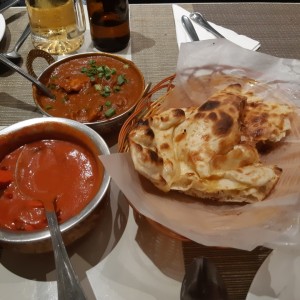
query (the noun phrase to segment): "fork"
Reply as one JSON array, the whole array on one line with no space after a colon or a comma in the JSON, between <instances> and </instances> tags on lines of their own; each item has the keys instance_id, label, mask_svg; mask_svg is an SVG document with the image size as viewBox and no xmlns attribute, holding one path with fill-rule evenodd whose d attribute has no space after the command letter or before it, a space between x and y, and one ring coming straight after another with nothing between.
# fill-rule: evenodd
<instances>
[{"instance_id":1,"label":"fork","mask_svg":"<svg viewBox=\"0 0 300 300\"><path fill-rule=\"evenodd\" d=\"M214 35L219 38L225 38L225 37L213 28L204 17L201 13L195 12L189 14L190 18L198 24Z\"/></svg>"}]
</instances>

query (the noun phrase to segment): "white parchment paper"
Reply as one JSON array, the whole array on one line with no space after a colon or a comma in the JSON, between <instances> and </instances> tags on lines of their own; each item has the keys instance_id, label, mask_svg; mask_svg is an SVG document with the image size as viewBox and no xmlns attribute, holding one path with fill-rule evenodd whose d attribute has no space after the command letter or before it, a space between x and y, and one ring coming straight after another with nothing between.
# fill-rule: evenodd
<instances>
[{"instance_id":1,"label":"white parchment paper","mask_svg":"<svg viewBox=\"0 0 300 300\"><path fill-rule=\"evenodd\" d=\"M244 49L224 39L219 39L193 43L186 43L181 46L178 60L176 80L176 87L168 96L161 108L194 106L206 101L207 97L217 90L230 84L239 82L244 88L266 101L274 101L287 102L295 106L295 113L292 120L292 129L289 135L282 144L270 153L261 157L261 161L277 165L284 170L281 177L272 193L263 202L241 206L225 205L212 205L176 192L162 193L135 171L129 154L114 154L101 157L102 162L109 173L130 202L141 214L198 243L209 246L229 247L248 250L253 250L256 246L265 245L272 248L284 245L300 247L300 134L299 107L300 101L300 61L296 60L278 58Z\"/></svg>"}]
</instances>

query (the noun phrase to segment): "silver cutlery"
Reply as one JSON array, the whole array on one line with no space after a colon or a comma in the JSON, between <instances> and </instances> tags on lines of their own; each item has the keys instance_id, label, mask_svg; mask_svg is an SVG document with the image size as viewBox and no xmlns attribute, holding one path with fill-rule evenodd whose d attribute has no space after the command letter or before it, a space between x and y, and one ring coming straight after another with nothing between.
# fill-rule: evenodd
<instances>
[{"instance_id":1,"label":"silver cutlery","mask_svg":"<svg viewBox=\"0 0 300 300\"><path fill-rule=\"evenodd\" d=\"M46 211L46 216L51 237L53 248L57 273L57 279L58 299L73 300L86 300L86 298L77 276L73 268L66 249L58 223L57 218L55 211L48 211L48 208Z\"/></svg>"},{"instance_id":2,"label":"silver cutlery","mask_svg":"<svg viewBox=\"0 0 300 300\"><path fill-rule=\"evenodd\" d=\"M31 32L30 25L28 24L20 37L16 43L12 51L6 53L2 53L2 55L11 60L16 60L21 58L21 56L18 52L18 50L20 47L24 42L30 33Z\"/></svg>"},{"instance_id":3,"label":"silver cutlery","mask_svg":"<svg viewBox=\"0 0 300 300\"><path fill-rule=\"evenodd\" d=\"M6 10L12 6L18 3L20 1L18 0L11 0L11 1L1 4L0 5L0 13L4 12Z\"/></svg>"},{"instance_id":4,"label":"silver cutlery","mask_svg":"<svg viewBox=\"0 0 300 300\"><path fill-rule=\"evenodd\" d=\"M37 88L38 88L49 97L53 99L55 98L54 96L48 88L38 80L34 77L27 73L17 65L15 64L7 58L2 54L0 52L0 61L11 69L14 70L27 79L37 86Z\"/></svg>"},{"instance_id":5,"label":"silver cutlery","mask_svg":"<svg viewBox=\"0 0 300 300\"><path fill-rule=\"evenodd\" d=\"M199 38L192 23L188 17L184 15L181 18L181 19L183 26L189 35L191 37L192 41L199 41Z\"/></svg>"},{"instance_id":6,"label":"silver cutlery","mask_svg":"<svg viewBox=\"0 0 300 300\"><path fill-rule=\"evenodd\" d=\"M17 160L15 171L16 181L19 189L21 193L30 198L43 203L51 239L52 242L56 268L57 272L57 279L58 299L67 300L86 300L83 290L75 273L67 253L58 222L54 206L54 200L48 193L44 194L44 192L36 194L35 185L27 182L28 178L20 175L23 174L24 168L27 168L29 162L35 162L37 157L35 156L37 152L34 147L29 147L25 144L23 147ZM33 172L31 179L34 183L38 182L36 176L37 172ZM42 168L42 172L46 172L48 171ZM21 183L24 178L26 182ZM24 186L26 186L26 190L24 192Z\"/></svg>"},{"instance_id":7,"label":"silver cutlery","mask_svg":"<svg viewBox=\"0 0 300 300\"><path fill-rule=\"evenodd\" d=\"M214 35L219 38L225 38L225 37L213 28L204 17L201 13L195 12L191 13L190 13L189 17L198 24Z\"/></svg>"}]
</instances>

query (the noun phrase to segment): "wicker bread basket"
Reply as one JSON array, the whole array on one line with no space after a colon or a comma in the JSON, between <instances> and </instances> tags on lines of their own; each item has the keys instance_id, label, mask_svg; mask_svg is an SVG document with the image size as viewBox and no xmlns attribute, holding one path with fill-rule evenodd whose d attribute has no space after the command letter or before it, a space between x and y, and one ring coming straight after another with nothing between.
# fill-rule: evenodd
<instances>
[{"instance_id":1,"label":"wicker bread basket","mask_svg":"<svg viewBox=\"0 0 300 300\"><path fill-rule=\"evenodd\" d=\"M247 251L238 249L217 247L210 247L199 244L184 237L156 222L142 215L132 206L137 224L139 219L145 219L153 228L153 230L165 235L172 239L180 240L182 244L185 267L191 263L194 258L202 256L209 258L215 263L227 287L230 300L245 300L251 284L256 273L261 265L272 250L264 247L258 247L252 251ZM128 152L127 136L140 119L149 117L158 111L165 98L175 86L175 74L164 79L154 86L144 98L142 98L131 115L124 123L120 131L118 139L118 148L119 152Z\"/></svg>"}]
</instances>

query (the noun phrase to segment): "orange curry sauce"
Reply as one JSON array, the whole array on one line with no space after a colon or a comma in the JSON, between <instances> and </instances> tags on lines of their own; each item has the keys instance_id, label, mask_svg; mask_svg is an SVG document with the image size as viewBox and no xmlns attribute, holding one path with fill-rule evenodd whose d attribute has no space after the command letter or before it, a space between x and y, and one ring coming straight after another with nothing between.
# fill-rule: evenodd
<instances>
[{"instance_id":1,"label":"orange curry sauce","mask_svg":"<svg viewBox=\"0 0 300 300\"><path fill-rule=\"evenodd\" d=\"M41 108L51 116L62 117L79 121L80 122L93 122L107 119L121 114L130 108L138 99L142 93L143 87L141 76L133 66L122 61L111 57L101 56L90 56L67 61L57 66L51 73L48 78L42 80L51 90L56 99L51 99L37 91L36 99Z\"/></svg>"},{"instance_id":2,"label":"orange curry sauce","mask_svg":"<svg viewBox=\"0 0 300 300\"><path fill-rule=\"evenodd\" d=\"M88 150L77 144L66 141L56 140L40 140L21 147L6 155L0 163L0 227L12 230L24 230L29 231L46 228L47 224L43 203L38 199L47 195L55 195L55 200L54 205L60 224L80 212L95 195L101 183L102 175L93 156ZM24 155L25 146L27 151L31 151L29 155Z\"/></svg>"}]
</instances>

